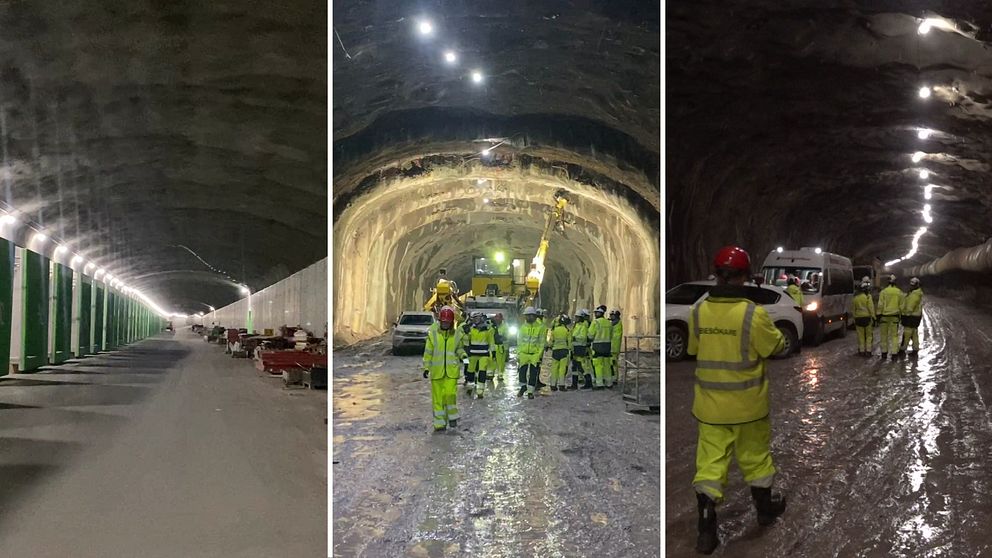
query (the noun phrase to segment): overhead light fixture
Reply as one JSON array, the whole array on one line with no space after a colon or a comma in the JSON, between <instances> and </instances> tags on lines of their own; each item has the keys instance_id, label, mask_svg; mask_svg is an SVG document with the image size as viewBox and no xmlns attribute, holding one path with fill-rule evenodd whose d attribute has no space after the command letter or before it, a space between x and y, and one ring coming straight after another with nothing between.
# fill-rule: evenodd
<instances>
[{"instance_id":1,"label":"overhead light fixture","mask_svg":"<svg viewBox=\"0 0 992 558\"><path fill-rule=\"evenodd\" d=\"M918 93L920 98L927 98L931 96L931 91L930 87L926 86L924 86L920 88Z\"/></svg>"},{"instance_id":2,"label":"overhead light fixture","mask_svg":"<svg viewBox=\"0 0 992 558\"><path fill-rule=\"evenodd\" d=\"M94 274L94 279L98 279L101 274L105 273L105 270L101 268L98 268Z\"/></svg>"},{"instance_id":3,"label":"overhead light fixture","mask_svg":"<svg viewBox=\"0 0 992 558\"><path fill-rule=\"evenodd\" d=\"M0 217L0 225L9 225L17 223L17 218L9 214L7 214Z\"/></svg>"},{"instance_id":4,"label":"overhead light fixture","mask_svg":"<svg viewBox=\"0 0 992 558\"><path fill-rule=\"evenodd\" d=\"M71 263L73 265L78 265L78 264L83 262L84 260L81 256L77 255L76 255L72 258Z\"/></svg>"},{"instance_id":5,"label":"overhead light fixture","mask_svg":"<svg viewBox=\"0 0 992 558\"><path fill-rule=\"evenodd\" d=\"M457 56L455 52L451 50L449 50L444 53L444 61L450 65L456 64L457 60Z\"/></svg>"},{"instance_id":6,"label":"overhead light fixture","mask_svg":"<svg viewBox=\"0 0 992 558\"><path fill-rule=\"evenodd\" d=\"M928 184L925 188L924 196L926 200L930 200L932 197L932 191L934 187L934 185L932 184Z\"/></svg>"},{"instance_id":7,"label":"overhead light fixture","mask_svg":"<svg viewBox=\"0 0 992 558\"><path fill-rule=\"evenodd\" d=\"M923 218L926 223L929 224L933 222L933 219L931 213L931 204L925 204L923 211Z\"/></svg>"},{"instance_id":8,"label":"overhead light fixture","mask_svg":"<svg viewBox=\"0 0 992 558\"><path fill-rule=\"evenodd\" d=\"M918 132L918 138L922 140L927 140L930 136L932 131L928 129L924 128L921 128Z\"/></svg>"},{"instance_id":9,"label":"overhead light fixture","mask_svg":"<svg viewBox=\"0 0 992 558\"><path fill-rule=\"evenodd\" d=\"M240 289L241 294L248 295L250 294L250 289L246 286L241 284Z\"/></svg>"},{"instance_id":10,"label":"overhead light fixture","mask_svg":"<svg viewBox=\"0 0 992 558\"><path fill-rule=\"evenodd\" d=\"M784 248L780 246L776 248L776 252L778 253L782 253L784 250Z\"/></svg>"},{"instance_id":11,"label":"overhead light fixture","mask_svg":"<svg viewBox=\"0 0 992 558\"><path fill-rule=\"evenodd\" d=\"M923 169L919 171L919 178L924 179L924 180L929 178L930 174L929 170Z\"/></svg>"},{"instance_id":12,"label":"overhead light fixture","mask_svg":"<svg viewBox=\"0 0 992 558\"><path fill-rule=\"evenodd\" d=\"M428 20L424 19L420 20L417 27L420 34L424 36L430 36L433 32L433 24Z\"/></svg>"},{"instance_id":13,"label":"overhead light fixture","mask_svg":"<svg viewBox=\"0 0 992 558\"><path fill-rule=\"evenodd\" d=\"M476 70L471 73L471 78L473 82L477 84L481 84L483 82L484 78L483 73L482 75L481 71Z\"/></svg>"},{"instance_id":14,"label":"overhead light fixture","mask_svg":"<svg viewBox=\"0 0 992 558\"><path fill-rule=\"evenodd\" d=\"M485 179L480 178L476 180L476 184L481 186L485 184Z\"/></svg>"},{"instance_id":15,"label":"overhead light fixture","mask_svg":"<svg viewBox=\"0 0 992 558\"><path fill-rule=\"evenodd\" d=\"M931 29L932 25L929 19L924 19L918 27L918 34L924 35L928 33Z\"/></svg>"},{"instance_id":16,"label":"overhead light fixture","mask_svg":"<svg viewBox=\"0 0 992 558\"><path fill-rule=\"evenodd\" d=\"M912 156L912 160L915 164L919 162L924 158L925 154L925 153L921 152L917 151L919 152L915 152Z\"/></svg>"},{"instance_id":17,"label":"overhead light fixture","mask_svg":"<svg viewBox=\"0 0 992 558\"><path fill-rule=\"evenodd\" d=\"M32 238L32 242L44 243L46 242L48 238L46 234L43 232L39 231L34 234Z\"/></svg>"},{"instance_id":18,"label":"overhead light fixture","mask_svg":"<svg viewBox=\"0 0 992 558\"><path fill-rule=\"evenodd\" d=\"M494 253L494 258L497 263L503 263L505 260L505 255L502 251Z\"/></svg>"},{"instance_id":19,"label":"overhead light fixture","mask_svg":"<svg viewBox=\"0 0 992 558\"><path fill-rule=\"evenodd\" d=\"M483 201L484 204L488 204L490 203L490 199L488 198L484 198Z\"/></svg>"},{"instance_id":20,"label":"overhead light fixture","mask_svg":"<svg viewBox=\"0 0 992 558\"><path fill-rule=\"evenodd\" d=\"M67 251L67 247L63 245L58 245L54 251L54 255L59 255L66 252Z\"/></svg>"},{"instance_id":21,"label":"overhead light fixture","mask_svg":"<svg viewBox=\"0 0 992 558\"><path fill-rule=\"evenodd\" d=\"M93 262L86 264L85 269L84 267L84 272L96 266L95 265Z\"/></svg>"},{"instance_id":22,"label":"overhead light fixture","mask_svg":"<svg viewBox=\"0 0 992 558\"><path fill-rule=\"evenodd\" d=\"M814 251L816 254L820 254L822 253L822 249L820 247L816 247Z\"/></svg>"}]
</instances>

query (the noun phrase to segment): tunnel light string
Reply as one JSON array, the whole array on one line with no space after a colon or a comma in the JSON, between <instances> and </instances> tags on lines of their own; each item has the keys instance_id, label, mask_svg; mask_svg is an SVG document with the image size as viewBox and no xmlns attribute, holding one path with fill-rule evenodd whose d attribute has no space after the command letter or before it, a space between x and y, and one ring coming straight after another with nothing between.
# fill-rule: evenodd
<instances>
[{"instance_id":1,"label":"tunnel light string","mask_svg":"<svg viewBox=\"0 0 992 558\"><path fill-rule=\"evenodd\" d=\"M429 18L425 16L424 17L414 18L413 23L417 34L424 40L430 40L434 38L436 30L433 21ZM445 48L440 53L440 57L446 65L454 67L458 65L460 58L458 51L453 48ZM481 68L475 67L470 70L467 76L473 85L480 86L486 81L486 75ZM339 35L338 39L340 43Z\"/></svg>"}]
</instances>

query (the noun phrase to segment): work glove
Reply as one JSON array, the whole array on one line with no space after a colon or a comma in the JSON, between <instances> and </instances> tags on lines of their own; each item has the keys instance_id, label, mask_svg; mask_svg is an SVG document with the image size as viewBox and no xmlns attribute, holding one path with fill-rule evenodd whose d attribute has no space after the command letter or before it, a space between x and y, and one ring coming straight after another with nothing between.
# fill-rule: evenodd
<instances>
[{"instance_id":1,"label":"work glove","mask_svg":"<svg viewBox=\"0 0 992 558\"><path fill-rule=\"evenodd\" d=\"M429 375L429 372L426 368L423 372L423 378L426 379L427 379Z\"/></svg>"}]
</instances>

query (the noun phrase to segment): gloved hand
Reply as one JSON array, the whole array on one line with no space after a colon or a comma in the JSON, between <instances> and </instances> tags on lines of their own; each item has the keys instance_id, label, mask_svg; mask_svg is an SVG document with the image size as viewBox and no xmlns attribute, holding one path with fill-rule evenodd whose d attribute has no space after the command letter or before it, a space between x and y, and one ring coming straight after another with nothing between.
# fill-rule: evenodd
<instances>
[{"instance_id":1,"label":"gloved hand","mask_svg":"<svg viewBox=\"0 0 992 558\"><path fill-rule=\"evenodd\" d=\"M490 353L490 358L492 359L496 359L496 353L497 352L493 351L491 352Z\"/></svg>"},{"instance_id":2,"label":"gloved hand","mask_svg":"<svg viewBox=\"0 0 992 558\"><path fill-rule=\"evenodd\" d=\"M428 378L429 374L429 372L426 368L423 372L423 377L424 379Z\"/></svg>"}]
</instances>

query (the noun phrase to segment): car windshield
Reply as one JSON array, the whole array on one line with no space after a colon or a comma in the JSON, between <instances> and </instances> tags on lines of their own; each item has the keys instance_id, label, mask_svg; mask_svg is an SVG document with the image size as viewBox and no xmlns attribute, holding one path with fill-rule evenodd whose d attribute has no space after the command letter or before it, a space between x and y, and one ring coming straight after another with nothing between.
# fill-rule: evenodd
<instances>
[{"instance_id":1,"label":"car windshield","mask_svg":"<svg viewBox=\"0 0 992 558\"><path fill-rule=\"evenodd\" d=\"M713 285L687 284L682 284L672 289L666 293L666 304L681 305L689 305L693 304L710 289Z\"/></svg>"},{"instance_id":2,"label":"car windshield","mask_svg":"<svg viewBox=\"0 0 992 558\"><path fill-rule=\"evenodd\" d=\"M399 323L401 325L431 325L433 322L433 315L412 314L414 315L404 315L400 318Z\"/></svg>"},{"instance_id":3,"label":"car windshield","mask_svg":"<svg viewBox=\"0 0 992 558\"><path fill-rule=\"evenodd\" d=\"M811 294L819 293L821 284L822 272L821 268L793 267L789 267L767 267L763 268L763 272L766 284L782 287L787 287L788 281L788 276L793 275L799 278L802 293Z\"/></svg>"}]
</instances>

